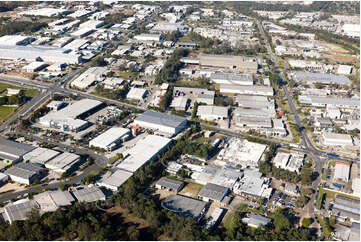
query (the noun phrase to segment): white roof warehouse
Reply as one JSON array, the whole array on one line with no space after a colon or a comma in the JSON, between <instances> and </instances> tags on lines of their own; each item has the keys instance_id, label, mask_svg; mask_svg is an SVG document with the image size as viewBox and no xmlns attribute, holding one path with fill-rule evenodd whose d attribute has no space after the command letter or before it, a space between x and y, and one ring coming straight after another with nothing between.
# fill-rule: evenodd
<instances>
[{"instance_id":1,"label":"white roof warehouse","mask_svg":"<svg viewBox=\"0 0 361 242\"><path fill-rule=\"evenodd\" d=\"M107 150L113 150L120 142L128 137L130 133L130 130L125 128L113 127L90 141L89 143L89 147L93 147L92 146L100 148Z\"/></svg>"},{"instance_id":2,"label":"white roof warehouse","mask_svg":"<svg viewBox=\"0 0 361 242\"><path fill-rule=\"evenodd\" d=\"M147 128L155 130L165 134L174 135L180 132L185 128L187 124L187 120L185 118L173 115L170 115L152 111L146 111L138 116L134 121L134 123L144 128Z\"/></svg>"}]
</instances>

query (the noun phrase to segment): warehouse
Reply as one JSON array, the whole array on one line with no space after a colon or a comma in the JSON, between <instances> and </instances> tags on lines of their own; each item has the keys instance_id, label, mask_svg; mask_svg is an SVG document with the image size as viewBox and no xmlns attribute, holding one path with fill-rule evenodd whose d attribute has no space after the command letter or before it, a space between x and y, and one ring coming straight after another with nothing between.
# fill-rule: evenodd
<instances>
[{"instance_id":1,"label":"warehouse","mask_svg":"<svg viewBox=\"0 0 361 242\"><path fill-rule=\"evenodd\" d=\"M152 33L165 33L177 31L184 33L188 32L189 28L189 27L184 25L180 23L161 22L159 22L149 31Z\"/></svg>"},{"instance_id":2,"label":"warehouse","mask_svg":"<svg viewBox=\"0 0 361 242\"><path fill-rule=\"evenodd\" d=\"M135 146L127 150L122 153L124 157L123 161L116 167L130 172L134 172L147 163L153 160L169 146L172 140L161 136L153 135L149 135L144 138L138 141Z\"/></svg>"},{"instance_id":3,"label":"warehouse","mask_svg":"<svg viewBox=\"0 0 361 242\"><path fill-rule=\"evenodd\" d=\"M88 45L89 41L86 39L75 39L75 40L68 43L62 48L67 49L69 49L75 51L80 50L84 48Z\"/></svg>"},{"instance_id":4,"label":"warehouse","mask_svg":"<svg viewBox=\"0 0 361 242\"><path fill-rule=\"evenodd\" d=\"M95 29L102 27L104 25L104 21L96 20L90 20L85 22L84 22L79 25L79 28L82 29L82 28Z\"/></svg>"},{"instance_id":5,"label":"warehouse","mask_svg":"<svg viewBox=\"0 0 361 242\"><path fill-rule=\"evenodd\" d=\"M165 177L162 177L156 184L156 188L161 189L166 189L169 191L174 191L178 193L184 186L186 184L182 181L176 180Z\"/></svg>"},{"instance_id":6,"label":"warehouse","mask_svg":"<svg viewBox=\"0 0 361 242\"><path fill-rule=\"evenodd\" d=\"M64 70L66 66L66 63L55 63L47 67L47 70L51 72L60 72Z\"/></svg>"},{"instance_id":7,"label":"warehouse","mask_svg":"<svg viewBox=\"0 0 361 242\"><path fill-rule=\"evenodd\" d=\"M43 69L47 66L48 66L47 64L43 62L35 61L36 62L31 62L31 63L23 67L22 68L23 71L31 73L36 72L37 72Z\"/></svg>"},{"instance_id":8,"label":"warehouse","mask_svg":"<svg viewBox=\"0 0 361 242\"><path fill-rule=\"evenodd\" d=\"M273 96L274 92L272 87L262 86L246 86L227 84L220 84L220 92L223 93L237 94L246 95L254 95L269 96Z\"/></svg>"},{"instance_id":9,"label":"warehouse","mask_svg":"<svg viewBox=\"0 0 361 242\"><path fill-rule=\"evenodd\" d=\"M325 107L331 105L335 107L344 108L359 108L360 106L360 101L359 99L351 98L341 98L331 97L311 96L305 96L301 95L297 97L300 103L300 104L309 105L319 107Z\"/></svg>"},{"instance_id":10,"label":"warehouse","mask_svg":"<svg viewBox=\"0 0 361 242\"><path fill-rule=\"evenodd\" d=\"M7 183L9 178L9 176L1 172L0 173L0 186L1 186Z\"/></svg>"},{"instance_id":11,"label":"warehouse","mask_svg":"<svg viewBox=\"0 0 361 242\"><path fill-rule=\"evenodd\" d=\"M269 199L271 196L273 189L273 188L266 184L265 185L265 180L266 179L262 178L262 173L259 172L258 169L245 169L243 178L238 182L235 185L233 190L235 194L245 196L249 196L255 198L264 198Z\"/></svg>"},{"instance_id":12,"label":"warehouse","mask_svg":"<svg viewBox=\"0 0 361 242\"><path fill-rule=\"evenodd\" d=\"M268 130L272 128L271 119L269 118L252 117L236 116L232 117L234 125L241 128L261 129L266 129Z\"/></svg>"},{"instance_id":13,"label":"warehouse","mask_svg":"<svg viewBox=\"0 0 361 242\"><path fill-rule=\"evenodd\" d=\"M200 65L203 66L217 67L221 67L229 69L230 68L234 70L250 73L257 73L258 68L258 64L255 59L248 57L240 56L220 55L200 54L198 57L200 61Z\"/></svg>"},{"instance_id":14,"label":"warehouse","mask_svg":"<svg viewBox=\"0 0 361 242\"><path fill-rule=\"evenodd\" d=\"M287 131L282 120L283 119L272 119L273 127L272 133L273 135L282 136L287 136Z\"/></svg>"},{"instance_id":15,"label":"warehouse","mask_svg":"<svg viewBox=\"0 0 361 242\"><path fill-rule=\"evenodd\" d=\"M241 95L237 95L235 98L235 102L237 103L238 107L253 109L269 109L274 110L275 108L274 109L275 103L274 105L274 100L267 98L269 97L261 96L257 96Z\"/></svg>"},{"instance_id":16,"label":"warehouse","mask_svg":"<svg viewBox=\"0 0 361 242\"><path fill-rule=\"evenodd\" d=\"M134 173L119 169L112 174L108 177L98 182L98 186L102 186L113 191L113 192L117 192L121 186L122 185L131 177L134 175L132 174Z\"/></svg>"},{"instance_id":17,"label":"warehouse","mask_svg":"<svg viewBox=\"0 0 361 242\"><path fill-rule=\"evenodd\" d=\"M63 174L64 173L71 173L76 167L79 164L80 160L80 156L76 154L65 152L58 156L53 159L49 161L45 164L45 167L54 171L55 172Z\"/></svg>"},{"instance_id":18,"label":"warehouse","mask_svg":"<svg viewBox=\"0 0 361 242\"><path fill-rule=\"evenodd\" d=\"M166 209L176 213L181 216L185 217L189 217L193 218L196 222L199 222L203 217L205 215L207 203L202 201L187 197L178 195L170 195L170 196L163 200L161 204L162 207Z\"/></svg>"},{"instance_id":19,"label":"warehouse","mask_svg":"<svg viewBox=\"0 0 361 242\"><path fill-rule=\"evenodd\" d=\"M50 160L56 156L60 154L60 152L45 148L39 147L35 149L24 155L23 158L24 161L28 161L34 163L42 164L43 165Z\"/></svg>"},{"instance_id":20,"label":"warehouse","mask_svg":"<svg viewBox=\"0 0 361 242\"><path fill-rule=\"evenodd\" d=\"M16 166L12 166L14 167L11 167L5 171L5 174L9 176L12 181L28 185L30 185L38 176L37 172L25 169L20 168Z\"/></svg>"},{"instance_id":21,"label":"warehouse","mask_svg":"<svg viewBox=\"0 0 361 242\"><path fill-rule=\"evenodd\" d=\"M0 45L0 59L13 60L24 59L27 61L36 61L40 58L43 61L54 63L55 62L65 62L69 64L78 64L82 62L81 54L69 53L67 49L53 47L37 46L18 46Z\"/></svg>"},{"instance_id":22,"label":"warehouse","mask_svg":"<svg viewBox=\"0 0 361 242\"><path fill-rule=\"evenodd\" d=\"M74 38L72 37L65 36L67 37L63 37L55 40L52 45L56 47L62 48L63 47L70 43L70 42L74 40Z\"/></svg>"},{"instance_id":23,"label":"warehouse","mask_svg":"<svg viewBox=\"0 0 361 242\"><path fill-rule=\"evenodd\" d=\"M273 160L274 166L282 169L292 171L290 172L295 172L299 173L303 164L303 162L304 156L296 153L291 154L283 152L277 152L277 153L274 159Z\"/></svg>"},{"instance_id":24,"label":"warehouse","mask_svg":"<svg viewBox=\"0 0 361 242\"><path fill-rule=\"evenodd\" d=\"M324 145L331 146L340 146L349 145L353 145L353 140L351 136L347 134L329 133L331 132L323 132L322 135L322 137Z\"/></svg>"},{"instance_id":25,"label":"warehouse","mask_svg":"<svg viewBox=\"0 0 361 242\"><path fill-rule=\"evenodd\" d=\"M72 131L79 131L87 127L90 124L86 121L80 119L84 118L99 110L105 104L97 100L87 99L83 99L76 102L56 112L51 112L40 118L39 119L40 124L46 127L53 128L61 129L65 131L69 130Z\"/></svg>"},{"instance_id":26,"label":"warehouse","mask_svg":"<svg viewBox=\"0 0 361 242\"><path fill-rule=\"evenodd\" d=\"M350 174L350 169L351 165L349 163L343 162L336 162L335 166L334 179L337 180L341 180L348 183Z\"/></svg>"},{"instance_id":27,"label":"warehouse","mask_svg":"<svg viewBox=\"0 0 361 242\"><path fill-rule=\"evenodd\" d=\"M30 43L36 39L30 36L12 35L5 35L1 37L0 38L0 45L6 45L10 46L21 45L26 45Z\"/></svg>"},{"instance_id":28,"label":"warehouse","mask_svg":"<svg viewBox=\"0 0 361 242\"><path fill-rule=\"evenodd\" d=\"M148 90L144 88L140 88L132 87L129 91L126 97L127 97L127 99L139 100L143 100L146 96L148 92Z\"/></svg>"},{"instance_id":29,"label":"warehouse","mask_svg":"<svg viewBox=\"0 0 361 242\"><path fill-rule=\"evenodd\" d=\"M39 209L43 212L51 212L56 211L59 207L64 206L70 206L75 200L73 196L67 191L64 191L59 190L55 191L46 191L33 196L34 201L39 205Z\"/></svg>"},{"instance_id":30,"label":"warehouse","mask_svg":"<svg viewBox=\"0 0 361 242\"><path fill-rule=\"evenodd\" d=\"M254 83L252 75L246 74L226 73L221 72L218 72L211 74L210 79L212 82L220 84L228 84L241 85L250 86L254 85Z\"/></svg>"},{"instance_id":31,"label":"warehouse","mask_svg":"<svg viewBox=\"0 0 361 242\"><path fill-rule=\"evenodd\" d=\"M39 9L32 9L19 13L21 15L28 15L39 16L50 17L54 17L60 15L65 14L69 12L70 11L64 8L41 8Z\"/></svg>"},{"instance_id":32,"label":"warehouse","mask_svg":"<svg viewBox=\"0 0 361 242\"><path fill-rule=\"evenodd\" d=\"M351 81L346 76L342 75L336 75L329 73L321 73L301 72L298 71L293 73L292 72L291 76L294 80L299 82L314 83L320 83L328 85L333 84L346 85L350 85Z\"/></svg>"},{"instance_id":33,"label":"warehouse","mask_svg":"<svg viewBox=\"0 0 361 242\"><path fill-rule=\"evenodd\" d=\"M179 87L174 87L173 92L173 96L174 98L181 97L192 99L192 101L196 101L199 103L204 103L208 105L213 105L214 101L215 91L211 91L206 89L200 88Z\"/></svg>"},{"instance_id":34,"label":"warehouse","mask_svg":"<svg viewBox=\"0 0 361 242\"><path fill-rule=\"evenodd\" d=\"M198 106L197 112L197 116L204 120L210 120L208 121L217 120L223 120L228 118L228 109L227 107L217 106L210 106L200 105L202 106Z\"/></svg>"},{"instance_id":35,"label":"warehouse","mask_svg":"<svg viewBox=\"0 0 361 242\"><path fill-rule=\"evenodd\" d=\"M35 149L36 147L23 143L16 142L0 137L0 158L4 160L6 162L13 163L17 163L22 160L24 155L29 152Z\"/></svg>"},{"instance_id":36,"label":"warehouse","mask_svg":"<svg viewBox=\"0 0 361 242\"><path fill-rule=\"evenodd\" d=\"M190 102L189 103L190 99L189 98L182 96L176 96L178 97L174 97L171 103L170 107L176 109L174 110L179 110L186 111L188 107Z\"/></svg>"},{"instance_id":37,"label":"warehouse","mask_svg":"<svg viewBox=\"0 0 361 242\"><path fill-rule=\"evenodd\" d=\"M78 29L78 30L71 33L71 35L76 37L83 38L89 35L94 32L95 32L95 30L90 28L80 28L82 29Z\"/></svg>"},{"instance_id":38,"label":"warehouse","mask_svg":"<svg viewBox=\"0 0 361 242\"><path fill-rule=\"evenodd\" d=\"M199 196L203 201L208 202L213 201L219 203L221 203L225 197L226 197L229 192L229 189L226 187L221 186L216 184L211 183L207 183L206 185L202 187L202 188L198 194L198 198Z\"/></svg>"},{"instance_id":39,"label":"warehouse","mask_svg":"<svg viewBox=\"0 0 361 242\"><path fill-rule=\"evenodd\" d=\"M134 124L147 129L152 129L158 132L166 134L172 136L177 134L186 128L187 124L187 120L185 118L173 115L166 114L158 112L150 111L145 111L145 112L141 114L134 120Z\"/></svg>"},{"instance_id":40,"label":"warehouse","mask_svg":"<svg viewBox=\"0 0 361 242\"><path fill-rule=\"evenodd\" d=\"M104 67L91 67L84 72L71 83L71 87L75 87L81 89L86 89L92 85L96 82L100 82L104 80L105 78L105 74L107 71L108 70Z\"/></svg>"},{"instance_id":41,"label":"warehouse","mask_svg":"<svg viewBox=\"0 0 361 242\"><path fill-rule=\"evenodd\" d=\"M107 151L111 151L115 149L122 142L123 142L129 138L130 134L130 130L128 129L116 127L113 127L108 130L90 141L89 142L89 147L95 147L103 149Z\"/></svg>"},{"instance_id":42,"label":"warehouse","mask_svg":"<svg viewBox=\"0 0 361 242\"><path fill-rule=\"evenodd\" d=\"M339 65L338 69L337 70L337 74L342 75L351 75L353 70L353 66L349 65Z\"/></svg>"},{"instance_id":43,"label":"warehouse","mask_svg":"<svg viewBox=\"0 0 361 242\"><path fill-rule=\"evenodd\" d=\"M106 198L104 194L99 188L95 186L89 187L81 186L83 187L76 187L71 190L71 191L75 197L79 202L82 202L89 203L101 200L104 201Z\"/></svg>"},{"instance_id":44,"label":"warehouse","mask_svg":"<svg viewBox=\"0 0 361 242\"><path fill-rule=\"evenodd\" d=\"M134 39L140 41L149 41L160 42L162 38L163 37L159 34L142 34L134 36Z\"/></svg>"},{"instance_id":45,"label":"warehouse","mask_svg":"<svg viewBox=\"0 0 361 242\"><path fill-rule=\"evenodd\" d=\"M336 197L333 203L332 211L335 216L343 217L344 218L348 218L353 222L359 222L360 220L360 201L358 200L353 199L338 195L336 195Z\"/></svg>"},{"instance_id":46,"label":"warehouse","mask_svg":"<svg viewBox=\"0 0 361 242\"><path fill-rule=\"evenodd\" d=\"M38 204L34 201L26 199L26 200L17 201L17 202L11 204L4 207L4 210L5 214L4 219L10 223L10 224L14 222L15 221L25 220L27 219L27 215L31 210L40 208Z\"/></svg>"}]
</instances>

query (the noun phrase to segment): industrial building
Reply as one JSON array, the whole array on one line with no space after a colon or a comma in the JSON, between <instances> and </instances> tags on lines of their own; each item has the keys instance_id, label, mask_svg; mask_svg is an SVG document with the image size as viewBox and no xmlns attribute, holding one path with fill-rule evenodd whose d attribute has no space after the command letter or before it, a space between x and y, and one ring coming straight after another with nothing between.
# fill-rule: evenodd
<instances>
[{"instance_id":1,"label":"industrial building","mask_svg":"<svg viewBox=\"0 0 361 242\"><path fill-rule=\"evenodd\" d=\"M107 71L108 70L104 67L92 67L88 69L73 81L71 83L71 87L75 87L83 90L88 88L88 87L92 85L96 82L100 82L104 80L105 79L105 75Z\"/></svg>"},{"instance_id":2,"label":"industrial building","mask_svg":"<svg viewBox=\"0 0 361 242\"><path fill-rule=\"evenodd\" d=\"M351 81L346 76L342 75L336 75L329 73L321 73L303 72L297 71L293 73L291 73L291 78L298 82L302 82L311 84L318 83L329 85L332 84L346 85L350 85Z\"/></svg>"},{"instance_id":3,"label":"industrial building","mask_svg":"<svg viewBox=\"0 0 361 242\"><path fill-rule=\"evenodd\" d=\"M332 97L312 96L307 96L301 95L297 97L300 104L313 106L318 107L325 107L330 105L333 106L341 108L359 108L360 106L360 100L355 98L342 98Z\"/></svg>"},{"instance_id":4,"label":"industrial building","mask_svg":"<svg viewBox=\"0 0 361 242\"><path fill-rule=\"evenodd\" d=\"M258 64L256 60L252 58L248 57L241 56L219 55L203 54L201 54L198 56L200 63L201 66L220 67L231 69L238 71L250 73L257 73L258 68Z\"/></svg>"},{"instance_id":5,"label":"industrial building","mask_svg":"<svg viewBox=\"0 0 361 242\"><path fill-rule=\"evenodd\" d=\"M37 204L38 205L41 212L52 212L56 211L59 207L64 206L68 206L72 204L75 200L73 196L67 191L64 191L58 190L56 191L47 191L34 195L33 199Z\"/></svg>"},{"instance_id":6,"label":"industrial building","mask_svg":"<svg viewBox=\"0 0 361 242\"><path fill-rule=\"evenodd\" d=\"M260 226L267 226L272 220L269 218L265 217L261 215L255 214L253 214L249 217L244 218L243 217L242 222L247 224L249 226L254 228L258 228Z\"/></svg>"},{"instance_id":7,"label":"industrial building","mask_svg":"<svg viewBox=\"0 0 361 242\"><path fill-rule=\"evenodd\" d=\"M37 172L26 169L20 168L16 166L13 166L11 167L5 171L5 174L9 176L12 181L24 184L29 185L37 178L38 178L38 174Z\"/></svg>"},{"instance_id":8,"label":"industrial building","mask_svg":"<svg viewBox=\"0 0 361 242\"><path fill-rule=\"evenodd\" d=\"M172 140L161 136L153 135L149 135L144 138L138 141L135 146L123 152L123 156L125 157L121 163L116 167L130 172L134 172L147 163L155 159L157 156L159 154L165 150L171 142Z\"/></svg>"},{"instance_id":9,"label":"industrial building","mask_svg":"<svg viewBox=\"0 0 361 242\"><path fill-rule=\"evenodd\" d=\"M34 209L40 209L40 206L34 201L26 199L27 200L21 200L9 205L5 206L4 209L4 219L10 223L10 224L16 221L26 220L27 218L27 214Z\"/></svg>"},{"instance_id":10,"label":"industrial building","mask_svg":"<svg viewBox=\"0 0 361 242\"><path fill-rule=\"evenodd\" d=\"M17 45L26 45L30 43L35 40L35 38L30 36L12 35L5 35L0 37L0 45L16 46Z\"/></svg>"},{"instance_id":11,"label":"industrial building","mask_svg":"<svg viewBox=\"0 0 361 242\"><path fill-rule=\"evenodd\" d=\"M208 202L213 201L219 203L221 203L230 191L229 188L225 187L215 184L211 183L207 183L205 186L204 185L198 194L198 198L199 196L203 201Z\"/></svg>"},{"instance_id":12,"label":"industrial building","mask_svg":"<svg viewBox=\"0 0 361 242\"><path fill-rule=\"evenodd\" d=\"M74 39L75 38L66 36L55 40L52 45L56 47L61 48L65 46L74 40ZM67 49L66 47L65 49Z\"/></svg>"},{"instance_id":13,"label":"industrial building","mask_svg":"<svg viewBox=\"0 0 361 242\"><path fill-rule=\"evenodd\" d=\"M233 165L234 167L238 165L242 168L245 168L249 167L253 168L258 167L258 163L265 151L267 147L266 145L250 142L245 139L239 139L234 137L227 141L226 148L222 149L217 156L217 160L224 161Z\"/></svg>"},{"instance_id":14,"label":"industrial building","mask_svg":"<svg viewBox=\"0 0 361 242\"><path fill-rule=\"evenodd\" d=\"M180 87L174 87L173 92L173 96L174 98L183 97L184 99L188 98L199 103L204 103L208 105L213 105L214 101L215 91L211 91L206 89L200 88Z\"/></svg>"},{"instance_id":15,"label":"industrial building","mask_svg":"<svg viewBox=\"0 0 361 242\"><path fill-rule=\"evenodd\" d=\"M30 73L37 72L43 69L47 66L48 66L47 64L43 62L35 61L36 62L31 62L31 63L23 67L22 68L23 71Z\"/></svg>"},{"instance_id":16,"label":"industrial building","mask_svg":"<svg viewBox=\"0 0 361 242\"><path fill-rule=\"evenodd\" d=\"M204 120L210 120L208 121L217 120L223 120L228 118L228 107L218 106L211 106L199 105L197 111L197 116Z\"/></svg>"},{"instance_id":17,"label":"industrial building","mask_svg":"<svg viewBox=\"0 0 361 242\"><path fill-rule=\"evenodd\" d=\"M45 148L39 147L29 152L23 156L23 160L27 162L28 161L32 163L36 163L44 165L47 162L51 159L60 154L60 152Z\"/></svg>"},{"instance_id":18,"label":"industrial building","mask_svg":"<svg viewBox=\"0 0 361 242\"><path fill-rule=\"evenodd\" d=\"M80 157L79 155L67 152L65 152L61 154L53 159L49 161L45 164L45 167L54 171L55 172L63 174L64 173L70 173L76 166L80 161Z\"/></svg>"},{"instance_id":19,"label":"industrial building","mask_svg":"<svg viewBox=\"0 0 361 242\"><path fill-rule=\"evenodd\" d=\"M351 136L347 134L342 134L326 132L324 131L322 134L322 136L323 144L329 146L338 146L353 145L353 140Z\"/></svg>"},{"instance_id":20,"label":"industrial building","mask_svg":"<svg viewBox=\"0 0 361 242\"><path fill-rule=\"evenodd\" d=\"M1 172L0 173L0 186L1 186L7 183L9 178L9 176Z\"/></svg>"},{"instance_id":21,"label":"industrial building","mask_svg":"<svg viewBox=\"0 0 361 242\"><path fill-rule=\"evenodd\" d=\"M282 169L292 171L290 172L295 172L300 173L300 171L303 165L304 155L295 153L291 154L283 152L277 152L277 153L274 159L273 160L274 166Z\"/></svg>"},{"instance_id":22,"label":"industrial building","mask_svg":"<svg viewBox=\"0 0 361 242\"><path fill-rule=\"evenodd\" d=\"M272 135L281 136L287 136L287 131L283 122L282 119L272 119L273 127L272 131Z\"/></svg>"},{"instance_id":23,"label":"industrial building","mask_svg":"<svg viewBox=\"0 0 361 242\"><path fill-rule=\"evenodd\" d=\"M27 61L36 61L40 59L45 62L52 62L50 63L59 62L64 62L70 64L78 64L82 62L82 59L80 54L73 53L66 49L54 47L36 46L20 46L18 45L14 46L4 45L0 45L0 59L13 60L24 59Z\"/></svg>"},{"instance_id":24,"label":"industrial building","mask_svg":"<svg viewBox=\"0 0 361 242\"><path fill-rule=\"evenodd\" d=\"M118 191L121 186L122 185L131 177L133 176L133 173L131 172L119 169L116 170L116 171L106 178L105 178L98 182L98 186L102 186L113 191L114 192Z\"/></svg>"},{"instance_id":25,"label":"industrial building","mask_svg":"<svg viewBox=\"0 0 361 242\"><path fill-rule=\"evenodd\" d=\"M82 120L83 119L95 112L105 105L103 103L97 100L87 99L82 99L58 111L49 113L44 116L39 118L40 124L46 127L53 128L61 129L65 131L79 131L85 128L90 124L86 121Z\"/></svg>"},{"instance_id":26,"label":"industrial building","mask_svg":"<svg viewBox=\"0 0 361 242\"><path fill-rule=\"evenodd\" d=\"M176 109L174 110L179 110L186 111L190 103L190 99L184 96L177 96L172 99L172 101L170 107Z\"/></svg>"},{"instance_id":27,"label":"industrial building","mask_svg":"<svg viewBox=\"0 0 361 242\"><path fill-rule=\"evenodd\" d=\"M210 217L207 219L206 228L210 233L214 227L218 225L221 220L223 214L225 210L222 208L215 207Z\"/></svg>"},{"instance_id":28,"label":"industrial building","mask_svg":"<svg viewBox=\"0 0 361 242\"><path fill-rule=\"evenodd\" d=\"M156 42L160 42L162 39L162 35L158 34L142 34L134 36L134 39L140 41L144 41L148 42L151 41Z\"/></svg>"},{"instance_id":29,"label":"industrial building","mask_svg":"<svg viewBox=\"0 0 361 242\"><path fill-rule=\"evenodd\" d=\"M239 85L250 86L254 85L254 83L252 75L247 74L227 73L220 72L216 72L211 74L210 79L212 82L220 84L230 84Z\"/></svg>"},{"instance_id":30,"label":"industrial building","mask_svg":"<svg viewBox=\"0 0 361 242\"><path fill-rule=\"evenodd\" d=\"M140 88L132 87L129 91L126 97L128 99L139 100L143 100L146 96L148 92L148 90L144 88Z\"/></svg>"},{"instance_id":31,"label":"industrial building","mask_svg":"<svg viewBox=\"0 0 361 242\"><path fill-rule=\"evenodd\" d=\"M189 27L184 25L180 23L161 22L160 22L159 22L149 31L152 33L165 33L177 31L177 30L183 33L185 33L189 31Z\"/></svg>"},{"instance_id":32,"label":"industrial building","mask_svg":"<svg viewBox=\"0 0 361 242\"><path fill-rule=\"evenodd\" d=\"M81 187L76 187L72 189L71 190L72 194L74 195L77 200L77 201L82 202L89 203L101 200L105 201L105 196L104 194L98 187L94 186L90 187L80 186Z\"/></svg>"},{"instance_id":33,"label":"industrial building","mask_svg":"<svg viewBox=\"0 0 361 242\"><path fill-rule=\"evenodd\" d=\"M187 122L186 118L181 117L173 115L166 114L158 112L150 111L145 111L145 112L141 114L134 120L134 124L139 126L143 128L149 129L172 136L177 134L187 127Z\"/></svg>"},{"instance_id":34,"label":"industrial building","mask_svg":"<svg viewBox=\"0 0 361 242\"><path fill-rule=\"evenodd\" d=\"M95 33L95 30L91 28L80 28L82 29L78 29L78 30L71 33L71 35L76 37L83 38L93 33L94 31Z\"/></svg>"},{"instance_id":35,"label":"industrial building","mask_svg":"<svg viewBox=\"0 0 361 242\"><path fill-rule=\"evenodd\" d=\"M205 214L206 210L206 202L187 197L179 195L170 195L170 196L163 200L161 204L162 207L166 209L176 213L181 216L185 217L189 217L193 218L196 222L198 222L202 219Z\"/></svg>"},{"instance_id":36,"label":"industrial building","mask_svg":"<svg viewBox=\"0 0 361 242\"><path fill-rule=\"evenodd\" d=\"M24 155L31 151L35 149L36 147L23 143L16 142L0 137L0 158L9 163L17 163L22 160Z\"/></svg>"},{"instance_id":37,"label":"industrial building","mask_svg":"<svg viewBox=\"0 0 361 242\"><path fill-rule=\"evenodd\" d=\"M246 95L254 95L269 96L273 96L274 92L272 87L264 86L245 86L230 84L220 84L220 92L223 93L235 94Z\"/></svg>"},{"instance_id":38,"label":"industrial building","mask_svg":"<svg viewBox=\"0 0 361 242\"><path fill-rule=\"evenodd\" d=\"M236 183L232 191L236 194L244 196L248 196L254 198L264 198L269 199L271 196L273 190L274 189L265 183L265 178L262 178L262 173L261 173L256 169L243 169L244 175L240 181Z\"/></svg>"},{"instance_id":39,"label":"industrial building","mask_svg":"<svg viewBox=\"0 0 361 242\"><path fill-rule=\"evenodd\" d=\"M261 96L239 95L237 95L235 98L235 102L237 103L238 107L253 109L268 110L275 110L275 107L274 100L267 98L269 97Z\"/></svg>"},{"instance_id":40,"label":"industrial building","mask_svg":"<svg viewBox=\"0 0 361 242\"><path fill-rule=\"evenodd\" d=\"M239 127L258 128L264 128L268 129L272 128L271 119L275 116L275 112L274 110L260 109L236 108L233 113L233 116L234 124Z\"/></svg>"},{"instance_id":41,"label":"industrial building","mask_svg":"<svg viewBox=\"0 0 361 242\"><path fill-rule=\"evenodd\" d=\"M89 141L89 147L95 147L103 149L107 151L111 151L115 149L120 143L128 139L130 135L130 130L128 129L116 127L111 128L95 138Z\"/></svg>"},{"instance_id":42,"label":"industrial building","mask_svg":"<svg viewBox=\"0 0 361 242\"><path fill-rule=\"evenodd\" d=\"M69 10L65 8L41 8L39 9L32 9L21 12L20 15L29 15L38 16L51 17L55 17L59 15L65 14L69 12Z\"/></svg>"},{"instance_id":43,"label":"industrial building","mask_svg":"<svg viewBox=\"0 0 361 242\"><path fill-rule=\"evenodd\" d=\"M85 28L96 29L102 27L104 25L104 21L96 20L88 20L88 21L81 23L79 26L80 29Z\"/></svg>"},{"instance_id":44,"label":"industrial building","mask_svg":"<svg viewBox=\"0 0 361 242\"><path fill-rule=\"evenodd\" d=\"M337 74L342 75L351 75L353 71L353 66L349 65L339 65L338 69L337 70Z\"/></svg>"},{"instance_id":45,"label":"industrial building","mask_svg":"<svg viewBox=\"0 0 361 242\"><path fill-rule=\"evenodd\" d=\"M344 218L348 218L353 222L359 222L360 220L360 201L358 200L353 199L338 195L336 195L336 197L333 203L332 209L332 213L336 216Z\"/></svg>"},{"instance_id":46,"label":"industrial building","mask_svg":"<svg viewBox=\"0 0 361 242\"><path fill-rule=\"evenodd\" d=\"M184 186L186 184L182 181L176 180L165 177L162 177L156 184L156 188L161 189L166 189L169 191L174 191L178 193Z\"/></svg>"},{"instance_id":47,"label":"industrial building","mask_svg":"<svg viewBox=\"0 0 361 242\"><path fill-rule=\"evenodd\" d=\"M346 182L350 181L349 180L350 175L350 171L351 165L349 163L343 162L336 162L335 166L334 177L335 180L340 180Z\"/></svg>"}]
</instances>

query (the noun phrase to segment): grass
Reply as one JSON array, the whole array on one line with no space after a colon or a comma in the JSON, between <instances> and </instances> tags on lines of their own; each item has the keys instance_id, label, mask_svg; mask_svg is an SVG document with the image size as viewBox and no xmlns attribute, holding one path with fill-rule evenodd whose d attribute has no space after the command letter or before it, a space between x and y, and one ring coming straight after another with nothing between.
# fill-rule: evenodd
<instances>
[{"instance_id":1,"label":"grass","mask_svg":"<svg viewBox=\"0 0 361 242\"><path fill-rule=\"evenodd\" d=\"M139 73L127 72L118 72L117 75L118 76L125 79L136 79L134 78L138 77Z\"/></svg>"},{"instance_id":2,"label":"grass","mask_svg":"<svg viewBox=\"0 0 361 242\"><path fill-rule=\"evenodd\" d=\"M188 194L192 194L193 197L196 197L199 192L202 188L203 187L202 185L187 181L187 185L184 187L180 193L185 195Z\"/></svg>"},{"instance_id":3,"label":"grass","mask_svg":"<svg viewBox=\"0 0 361 242\"><path fill-rule=\"evenodd\" d=\"M16 89L20 89L24 90L25 94L25 96L29 97L33 97L32 98L36 96L37 94L38 96L39 91L36 89L31 89L22 87L0 82L0 93L6 92L5 91L5 89L10 88Z\"/></svg>"},{"instance_id":4,"label":"grass","mask_svg":"<svg viewBox=\"0 0 361 242\"><path fill-rule=\"evenodd\" d=\"M231 228L234 221L233 220L234 213L230 212L229 212L225 218L223 223L225 228L228 229L230 229Z\"/></svg>"},{"instance_id":5,"label":"grass","mask_svg":"<svg viewBox=\"0 0 361 242\"><path fill-rule=\"evenodd\" d=\"M0 107L0 123L4 122L7 119L15 112L18 107L1 106Z\"/></svg>"}]
</instances>

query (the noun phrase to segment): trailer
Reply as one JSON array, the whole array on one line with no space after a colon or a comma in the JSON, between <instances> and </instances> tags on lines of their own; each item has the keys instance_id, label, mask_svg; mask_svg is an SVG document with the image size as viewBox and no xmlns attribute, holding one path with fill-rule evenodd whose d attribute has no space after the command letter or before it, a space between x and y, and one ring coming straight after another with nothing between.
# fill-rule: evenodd
<instances>
[{"instance_id":1,"label":"trailer","mask_svg":"<svg viewBox=\"0 0 361 242\"><path fill-rule=\"evenodd\" d=\"M334 158L338 158L339 156L339 155L331 153L327 153L327 155Z\"/></svg>"}]
</instances>

